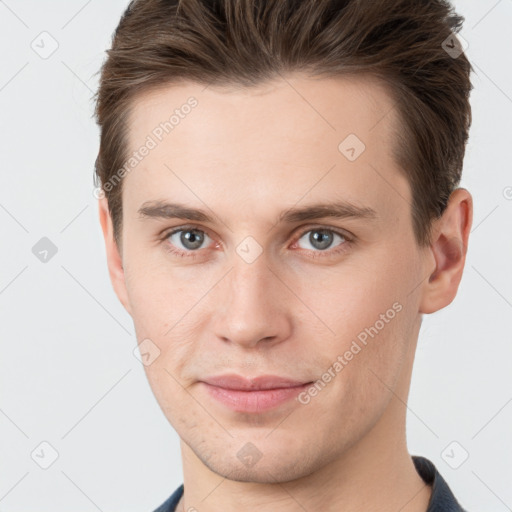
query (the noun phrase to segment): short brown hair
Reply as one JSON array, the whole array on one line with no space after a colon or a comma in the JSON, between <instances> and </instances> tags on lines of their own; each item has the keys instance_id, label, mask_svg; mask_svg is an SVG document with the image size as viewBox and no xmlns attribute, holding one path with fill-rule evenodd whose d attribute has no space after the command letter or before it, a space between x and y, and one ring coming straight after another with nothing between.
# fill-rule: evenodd
<instances>
[{"instance_id":1,"label":"short brown hair","mask_svg":"<svg viewBox=\"0 0 512 512\"><path fill-rule=\"evenodd\" d=\"M127 158L128 116L137 94L185 80L204 84L253 86L278 77L281 73L301 71L311 76L337 76L363 74L375 76L386 85L396 106L400 124L392 154L410 184L413 198L412 219L415 236L419 246L431 243L431 222L443 214L450 194L460 183L466 143L471 122L470 92L472 88L469 75L473 69L464 53L457 55L447 51L446 40L452 48L465 18L456 14L448 1L439 0L132 0L126 9L113 35L112 46L102 67L95 112L101 135L95 173L106 195L113 222L115 240L119 247L122 224L122 182L108 190L103 187L125 163Z\"/></svg>"}]
</instances>

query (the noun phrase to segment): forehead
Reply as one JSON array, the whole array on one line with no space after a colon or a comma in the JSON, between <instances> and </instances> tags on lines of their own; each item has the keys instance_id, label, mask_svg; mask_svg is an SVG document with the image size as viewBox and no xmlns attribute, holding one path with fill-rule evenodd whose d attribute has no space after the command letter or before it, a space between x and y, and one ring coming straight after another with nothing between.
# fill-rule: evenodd
<instances>
[{"instance_id":1,"label":"forehead","mask_svg":"<svg viewBox=\"0 0 512 512\"><path fill-rule=\"evenodd\" d=\"M296 74L279 78L256 87L216 87L187 82L167 86L138 96L133 103L129 119L128 143L131 154L146 146L150 148L126 176L123 197L136 209L144 200L174 198L200 206L198 200L209 201L217 206L231 204L242 215L266 204L268 212L272 204L287 207L306 197L314 201L328 194L332 200L338 197L357 203L373 203L372 207L387 210L393 214L408 207L409 185L400 173L392 155L397 115L392 100L384 86L374 79L367 77L312 78Z\"/></svg>"}]
</instances>

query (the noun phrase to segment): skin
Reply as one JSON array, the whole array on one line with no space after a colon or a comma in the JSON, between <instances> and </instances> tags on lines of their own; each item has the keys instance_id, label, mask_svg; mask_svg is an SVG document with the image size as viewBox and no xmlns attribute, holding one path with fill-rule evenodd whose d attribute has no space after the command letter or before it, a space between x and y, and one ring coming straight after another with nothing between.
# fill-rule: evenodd
<instances>
[{"instance_id":1,"label":"skin","mask_svg":"<svg viewBox=\"0 0 512 512\"><path fill-rule=\"evenodd\" d=\"M388 92L371 78L310 78L296 73L252 89L207 87L186 81L136 98L130 121L129 146L135 151L161 121L193 95L199 103L124 179L122 247L115 246L106 199L99 199L99 209L111 280L117 296L133 319L138 343L149 337L161 353L144 371L164 414L180 436L185 490L178 510L219 511L298 511L309 510L426 511L432 491L417 474L406 445L405 425L407 397L422 315L438 311L453 302L462 276L472 218L472 196L462 187L453 192L444 215L434 223L432 245L422 248L417 245L412 228L410 186L392 158L393 128L399 124ZM235 373L250 377L270 373L307 381L318 380L364 329L374 325L396 302L403 306L307 405L292 400L272 411L256 414L235 413L211 398L199 381L207 376ZM378 219L328 218L284 224L278 222L279 214L288 208L342 199L375 209ZM199 208L214 216L214 223L169 219L141 218L137 213L143 202L161 199ZM182 244L180 234L164 239L171 228L191 225L207 235L198 250ZM367 147L353 163L338 150L338 145L353 132ZM250 264L235 251L247 236L254 237L263 252ZM333 236L331 245L322 250L307 237L316 229L332 229L348 236ZM248 442L256 446L262 457L252 468L242 463L236 455ZM165 247L183 251L187 257L174 256Z\"/></svg>"}]
</instances>

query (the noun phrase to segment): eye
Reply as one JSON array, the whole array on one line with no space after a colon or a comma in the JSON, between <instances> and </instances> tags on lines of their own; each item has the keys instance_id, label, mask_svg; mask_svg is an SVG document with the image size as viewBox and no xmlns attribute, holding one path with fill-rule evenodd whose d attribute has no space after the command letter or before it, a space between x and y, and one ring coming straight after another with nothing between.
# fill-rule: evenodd
<instances>
[{"instance_id":1,"label":"eye","mask_svg":"<svg viewBox=\"0 0 512 512\"><path fill-rule=\"evenodd\" d=\"M171 245L178 249L168 248L171 252L183 255L188 252L197 252L207 240L211 240L211 238L202 230L194 228L178 228L166 234L164 239L170 242Z\"/></svg>"},{"instance_id":2,"label":"eye","mask_svg":"<svg viewBox=\"0 0 512 512\"><path fill-rule=\"evenodd\" d=\"M298 245L298 248L313 252L311 257L315 258L318 257L331 256L345 251L349 249L352 239L345 234L329 228L318 227L304 231L293 245ZM162 237L162 241L165 242L165 249L172 254L179 257L186 257L195 258L203 252L199 250L206 248L213 240L203 230L193 227L181 226L167 233Z\"/></svg>"},{"instance_id":3,"label":"eye","mask_svg":"<svg viewBox=\"0 0 512 512\"><path fill-rule=\"evenodd\" d=\"M341 247L344 251L349 239L343 234L331 229L323 228L314 228L307 231L303 232L297 242L302 249L313 250L316 252L337 252L341 249L335 249ZM336 240L341 240L341 242L333 247L335 247L333 251L328 251L328 249L332 247ZM305 246L300 246L301 240L302 242Z\"/></svg>"}]
</instances>

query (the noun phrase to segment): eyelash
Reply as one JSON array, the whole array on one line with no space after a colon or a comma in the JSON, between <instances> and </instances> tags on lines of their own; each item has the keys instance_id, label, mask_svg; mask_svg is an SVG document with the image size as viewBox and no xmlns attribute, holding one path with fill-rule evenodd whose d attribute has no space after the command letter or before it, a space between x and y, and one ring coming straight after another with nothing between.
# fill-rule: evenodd
<instances>
[{"instance_id":1,"label":"eyelash","mask_svg":"<svg viewBox=\"0 0 512 512\"><path fill-rule=\"evenodd\" d=\"M314 251L303 249L303 251L312 252L311 258L315 259L325 257L336 255L347 251L349 246L354 242L354 238L345 233L332 228L317 226L309 227L300 232L295 241L294 244L300 240L306 233L317 230L318 231L325 231L336 234L343 238L344 242L339 244L336 248L323 251L318 250ZM192 230L196 230L207 234L206 232L198 227L190 225L185 226L180 226L165 233L161 238L161 242L163 242L166 250L174 256L182 258L188 258L195 259L202 250L188 251L175 250L170 243L166 243L173 234L183 231Z\"/></svg>"}]
</instances>

